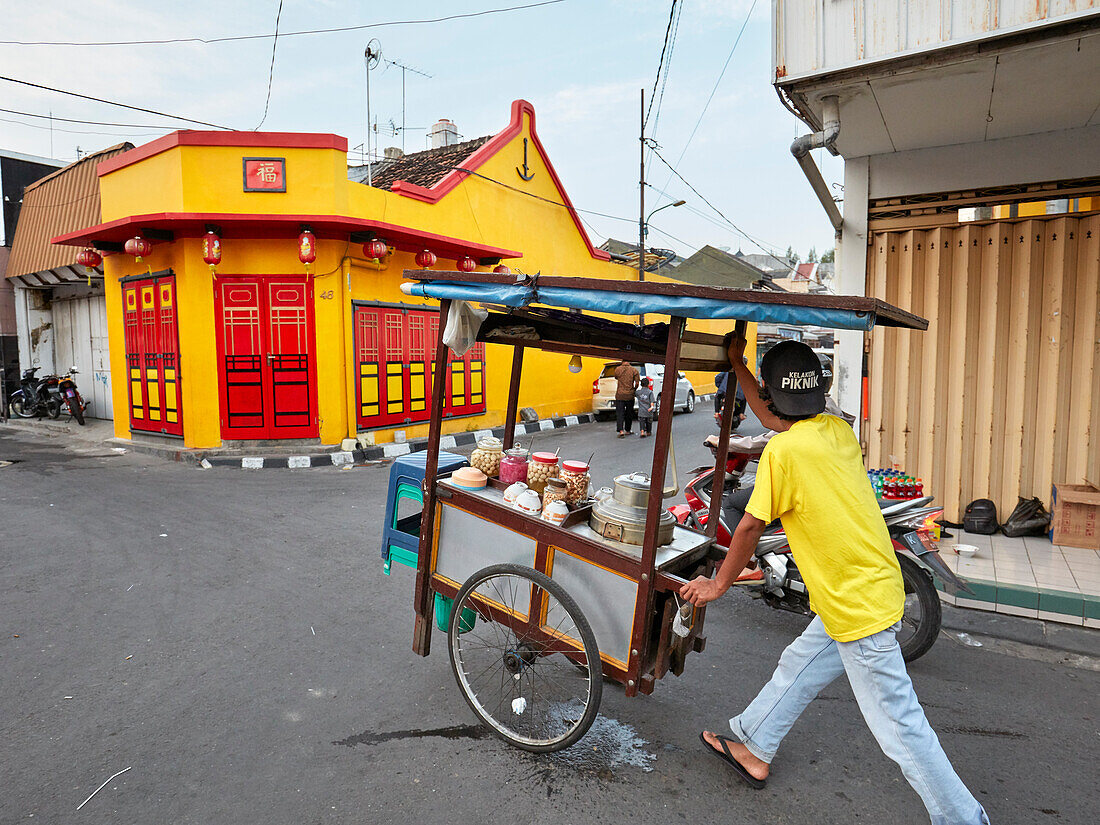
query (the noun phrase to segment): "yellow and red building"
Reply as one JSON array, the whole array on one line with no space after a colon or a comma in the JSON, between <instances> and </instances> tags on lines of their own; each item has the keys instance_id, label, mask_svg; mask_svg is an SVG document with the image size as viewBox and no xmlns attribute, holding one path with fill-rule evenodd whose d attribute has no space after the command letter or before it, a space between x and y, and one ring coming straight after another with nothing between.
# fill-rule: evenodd
<instances>
[{"instance_id":1,"label":"yellow and red building","mask_svg":"<svg viewBox=\"0 0 1100 825\"><path fill-rule=\"evenodd\" d=\"M297 439L333 444L366 431L375 442L391 441L399 429L409 438L426 433L431 354L440 318L435 304L401 294L402 270L418 268L417 255L426 255L436 269L509 267L522 272L623 279L637 277L592 245L536 133L533 106L516 100L508 126L497 135L437 152L418 153L415 164L396 159L373 186L348 179L346 138L328 134L179 131L99 164L102 223L54 238L55 243L95 247L105 253L104 269L117 436L143 433L182 439L186 447L205 448L258 439ZM486 428L503 423L510 351L479 344L449 369L444 434ZM526 370L521 402L545 417L589 411L592 383L602 365L588 360L579 375L568 372L564 355L532 353L538 360Z\"/></svg>"}]
</instances>

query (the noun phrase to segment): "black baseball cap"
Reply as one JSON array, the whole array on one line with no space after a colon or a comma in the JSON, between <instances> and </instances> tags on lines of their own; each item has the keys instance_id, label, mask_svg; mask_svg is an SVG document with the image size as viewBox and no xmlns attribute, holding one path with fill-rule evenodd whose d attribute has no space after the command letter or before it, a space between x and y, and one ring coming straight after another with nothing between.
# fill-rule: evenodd
<instances>
[{"instance_id":1,"label":"black baseball cap","mask_svg":"<svg viewBox=\"0 0 1100 825\"><path fill-rule=\"evenodd\" d=\"M825 388L821 364L817 356L809 346L797 341L782 341L770 349L762 358L760 371L776 409L786 415L816 415L825 409Z\"/></svg>"}]
</instances>

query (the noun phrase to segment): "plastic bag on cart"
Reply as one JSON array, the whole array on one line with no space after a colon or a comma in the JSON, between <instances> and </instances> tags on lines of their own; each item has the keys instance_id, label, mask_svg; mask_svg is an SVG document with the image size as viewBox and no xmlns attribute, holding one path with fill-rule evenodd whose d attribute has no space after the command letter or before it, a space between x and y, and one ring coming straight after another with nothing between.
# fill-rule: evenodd
<instances>
[{"instance_id":1,"label":"plastic bag on cart","mask_svg":"<svg viewBox=\"0 0 1100 825\"><path fill-rule=\"evenodd\" d=\"M456 357L461 357L474 346L479 328L488 315L488 311L480 306L475 306L466 301L456 300L451 303L442 341L452 350Z\"/></svg>"}]
</instances>

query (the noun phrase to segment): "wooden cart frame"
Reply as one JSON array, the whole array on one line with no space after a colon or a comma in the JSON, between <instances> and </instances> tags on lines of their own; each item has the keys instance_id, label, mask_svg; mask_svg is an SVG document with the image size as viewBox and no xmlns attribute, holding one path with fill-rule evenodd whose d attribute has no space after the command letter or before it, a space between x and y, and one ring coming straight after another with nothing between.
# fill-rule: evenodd
<instances>
[{"instance_id":1,"label":"wooden cart frame","mask_svg":"<svg viewBox=\"0 0 1100 825\"><path fill-rule=\"evenodd\" d=\"M700 317L698 304L725 303L733 314L725 315L743 331L745 322L782 315L786 323L821 323L822 318L850 317L848 328L868 329L876 323L918 329L927 328L926 320L872 298L797 294L661 283L416 270L405 272L407 294L431 295L422 288L489 289L496 298L526 291L520 306L495 306L489 297L490 313L479 330L478 341L512 345L513 350L503 447L513 446L525 349L532 348L604 359L664 364L664 375L676 375L679 369L720 371L731 369L726 353L728 337L686 331L687 317ZM463 583L440 573L436 566L443 506L514 532L533 542L533 569L553 577L555 557L564 554L626 579L636 586L629 646L623 658L601 649L602 675L623 685L627 696L652 693L657 680L670 670L680 675L687 652L704 650L704 607L695 611L687 638L671 633L677 605L672 595L693 575L711 573L726 551L713 543L722 496L724 460L730 436L732 405L726 405L721 419L715 487L705 534L677 525L698 539L671 564L660 565L657 534L672 432L673 404L661 405L655 430L644 540L639 551L568 529L579 520L587 524L588 512L575 513L561 526L527 516L495 500L437 479L448 355L442 337L453 299L441 296L440 336L435 344L431 407L414 602L415 620L413 651L426 657L430 652L435 592L454 599ZM581 290L590 296L606 296L609 308L624 297L642 302L646 312L666 314L670 322L645 326L611 321L589 314L540 308L538 290ZM527 629L540 618L540 605L532 605L520 622ZM508 625L518 620L498 610L492 618Z\"/></svg>"}]
</instances>

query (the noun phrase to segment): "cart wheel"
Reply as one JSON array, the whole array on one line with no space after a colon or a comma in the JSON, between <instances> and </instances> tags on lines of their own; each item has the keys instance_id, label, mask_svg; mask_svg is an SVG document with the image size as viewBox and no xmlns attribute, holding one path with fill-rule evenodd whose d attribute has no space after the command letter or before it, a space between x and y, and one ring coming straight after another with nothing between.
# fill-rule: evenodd
<instances>
[{"instance_id":1,"label":"cart wheel","mask_svg":"<svg viewBox=\"0 0 1100 825\"><path fill-rule=\"evenodd\" d=\"M542 573L521 565L499 564L484 568L469 578L459 592L452 607L448 635L451 664L457 682L472 711L499 737L515 747L534 752L551 752L570 747L586 733L596 717L602 693L601 659L593 631L577 604L559 584ZM465 633L458 619L467 608L482 620ZM544 619L532 625L525 622L530 604L541 605Z\"/></svg>"}]
</instances>

